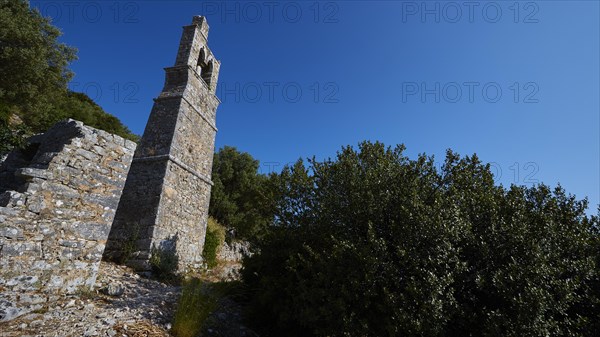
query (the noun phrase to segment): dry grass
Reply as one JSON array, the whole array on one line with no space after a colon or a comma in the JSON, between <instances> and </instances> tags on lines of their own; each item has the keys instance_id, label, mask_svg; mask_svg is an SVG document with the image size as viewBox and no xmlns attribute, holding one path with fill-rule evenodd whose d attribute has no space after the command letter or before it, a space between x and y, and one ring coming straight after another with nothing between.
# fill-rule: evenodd
<instances>
[{"instance_id":1,"label":"dry grass","mask_svg":"<svg viewBox=\"0 0 600 337\"><path fill-rule=\"evenodd\" d=\"M164 329L151 324L149 321L143 320L145 321L141 321L133 323L119 323L113 327L119 336L136 337L170 337L171 335Z\"/></svg>"},{"instance_id":2,"label":"dry grass","mask_svg":"<svg viewBox=\"0 0 600 337\"><path fill-rule=\"evenodd\" d=\"M182 291L174 318L172 330L172 334L177 337L194 337L198 335L207 319L217 306L220 296L210 291L206 284L198 279L194 278L185 282Z\"/></svg>"}]
</instances>

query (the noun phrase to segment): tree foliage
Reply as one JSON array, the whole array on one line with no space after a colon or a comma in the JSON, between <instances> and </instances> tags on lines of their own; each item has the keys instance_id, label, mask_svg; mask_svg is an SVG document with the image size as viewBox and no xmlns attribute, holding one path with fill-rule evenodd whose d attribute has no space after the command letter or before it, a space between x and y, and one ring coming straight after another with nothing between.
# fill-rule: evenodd
<instances>
[{"instance_id":1,"label":"tree foliage","mask_svg":"<svg viewBox=\"0 0 600 337\"><path fill-rule=\"evenodd\" d=\"M3 75L0 79L0 99L2 103L23 106L33 110L40 104L45 103L60 91L66 91L66 86L73 74L68 68L68 64L76 58L76 50L62 43L58 42L58 38L61 34L59 30L51 24L50 19L44 17L35 9L29 9L29 1L17 0L0 0L0 7L0 57L0 71Z\"/></svg>"},{"instance_id":2,"label":"tree foliage","mask_svg":"<svg viewBox=\"0 0 600 337\"><path fill-rule=\"evenodd\" d=\"M267 335L310 336L489 335L537 336L560 335L595 335L600 321L599 300L600 291L599 270L600 242L598 217L586 217L587 200L579 201L559 187L552 190L544 185L531 187L513 186L506 188L495 185L489 166L481 163L476 156L462 158L449 150L442 169L436 169L433 158L422 155L412 161L403 155L404 147L386 148L383 144L364 142L357 149L344 147L335 160L309 161L308 169L301 161L285 169L278 178L278 199L275 225L257 246L257 253L244 261L243 278L250 291L250 320Z\"/></svg>"},{"instance_id":3,"label":"tree foliage","mask_svg":"<svg viewBox=\"0 0 600 337\"><path fill-rule=\"evenodd\" d=\"M266 176L259 173L259 162L247 153L240 152L234 147L225 146L214 154L212 173L214 185L212 189L209 214L222 224L235 230L237 238L250 239L259 235L266 226L273 220L273 199L270 186L270 179Z\"/></svg>"},{"instance_id":4,"label":"tree foliage","mask_svg":"<svg viewBox=\"0 0 600 337\"><path fill-rule=\"evenodd\" d=\"M76 50L58 41L61 31L52 25L50 19L42 16L37 9L29 7L29 2L24 0L0 0L0 74L0 129L1 153L21 144L23 136L46 131L51 126L60 120L67 118L77 119L91 126L106 130L132 140L138 139L117 118L105 112L85 94L70 92L66 87L73 75L68 66L76 57ZM10 122L13 116L17 116L20 123L16 124Z\"/></svg>"},{"instance_id":5,"label":"tree foliage","mask_svg":"<svg viewBox=\"0 0 600 337\"><path fill-rule=\"evenodd\" d=\"M85 94L76 92L69 91L66 95L57 100L49 116L48 120L44 121L42 127L43 131L59 121L68 118L76 119L90 126L107 131L133 141L137 141L139 137L131 132L118 118L106 112Z\"/></svg>"}]
</instances>

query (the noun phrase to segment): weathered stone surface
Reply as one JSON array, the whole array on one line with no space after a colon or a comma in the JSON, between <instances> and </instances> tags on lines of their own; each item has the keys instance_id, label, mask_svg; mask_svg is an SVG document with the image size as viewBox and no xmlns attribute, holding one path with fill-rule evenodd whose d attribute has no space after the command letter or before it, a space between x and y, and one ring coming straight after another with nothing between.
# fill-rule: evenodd
<instances>
[{"instance_id":1,"label":"weathered stone surface","mask_svg":"<svg viewBox=\"0 0 600 337\"><path fill-rule=\"evenodd\" d=\"M136 324L141 323L151 326L155 334L147 334L153 336L171 336L166 332L170 327L176 303L179 297L180 288L140 277L128 268L104 262L99 270L97 284L100 290L116 284L121 285L120 296L105 295L103 291L90 290L71 294L50 295L48 298L37 295L28 295L25 301L30 304L26 306L15 306L16 293L0 292L0 336L6 337L37 336L55 337L72 336L117 336L134 335L126 330L134 330Z\"/></svg>"},{"instance_id":2,"label":"weathered stone surface","mask_svg":"<svg viewBox=\"0 0 600 337\"><path fill-rule=\"evenodd\" d=\"M100 290L105 294L109 296L121 296L124 292L124 288L122 284L118 283L110 283L105 287Z\"/></svg>"},{"instance_id":3,"label":"weathered stone surface","mask_svg":"<svg viewBox=\"0 0 600 337\"><path fill-rule=\"evenodd\" d=\"M17 228L9 227L2 224L0 224L0 235L9 239L15 239L22 238L23 236L23 232L21 229Z\"/></svg>"},{"instance_id":4,"label":"weathered stone surface","mask_svg":"<svg viewBox=\"0 0 600 337\"><path fill-rule=\"evenodd\" d=\"M52 177L52 172L47 170L34 168L30 167L26 167L28 168L23 168L16 171L17 175L25 178L26 179L36 178L45 179L51 179Z\"/></svg>"},{"instance_id":5,"label":"weathered stone surface","mask_svg":"<svg viewBox=\"0 0 600 337\"><path fill-rule=\"evenodd\" d=\"M192 24L184 28L175 65L166 69L166 78L163 90L156 100L139 146L136 151L110 234L105 253L105 258L117 260L129 260L128 265L141 269L149 269L148 260L158 249L177 256L179 271L184 272L200 268L202 264L201 254L204 242L211 188L211 176L215 137L217 129L215 125L216 113L219 101L215 94L220 65L207 45L208 26L205 17L194 17Z\"/></svg>"},{"instance_id":6,"label":"weathered stone surface","mask_svg":"<svg viewBox=\"0 0 600 337\"><path fill-rule=\"evenodd\" d=\"M1 299L0 297L0 322L8 321L13 319L21 315L25 312L23 309L18 307L13 303L7 300Z\"/></svg>"},{"instance_id":7,"label":"weathered stone surface","mask_svg":"<svg viewBox=\"0 0 600 337\"><path fill-rule=\"evenodd\" d=\"M251 256L252 254L250 250L250 244L245 241L235 241L228 243L229 242L224 242L217 254L217 258L222 261L233 262L241 262L244 256Z\"/></svg>"},{"instance_id":8,"label":"weathered stone surface","mask_svg":"<svg viewBox=\"0 0 600 337\"><path fill-rule=\"evenodd\" d=\"M0 307L0 316L4 316L4 320L11 319L34 309L41 302L41 294L49 294L56 291L71 293L85 285L93 285L98 267L134 150L125 146L125 139L85 126L80 122L69 120L58 123L45 134L34 137L27 149L10 154L0 166L0 176L4 179L0 185L0 247L0 287L5 288L5 292L17 294L9 299L4 298ZM115 169L105 163L114 163Z\"/></svg>"},{"instance_id":9,"label":"weathered stone surface","mask_svg":"<svg viewBox=\"0 0 600 337\"><path fill-rule=\"evenodd\" d=\"M0 207L0 215L10 217L15 216L19 214L19 211L15 209L12 208Z\"/></svg>"},{"instance_id":10,"label":"weathered stone surface","mask_svg":"<svg viewBox=\"0 0 600 337\"><path fill-rule=\"evenodd\" d=\"M139 149L135 143L112 134L85 126L80 122L69 120L58 123L47 132L30 138L27 147L0 158L0 322L25 315L27 322L19 325L19 333L26 335L30 328L43 332L45 326L55 328L47 314L31 313L43 307L61 316L61 311L52 309L59 296L76 294L95 285L100 262L107 246L106 256L119 257L130 251L129 264L143 270L150 269L150 259L157 249L163 254L175 254L178 260L178 270L184 272L199 268L202 264L201 254L204 242L211 186L211 172L216 131L215 120L219 101L215 94L220 65L207 46L208 26L204 17L197 16L184 30L175 66L166 69L165 88L156 100ZM105 292L113 296L131 298L130 289L119 282L106 284ZM93 325L72 335L97 335L101 331L110 336L116 335L118 328L106 330ZM104 324L115 325L118 317L100 317ZM95 306L90 303L81 308L87 312L93 312ZM70 301L61 308L74 308L75 304Z\"/></svg>"}]
</instances>

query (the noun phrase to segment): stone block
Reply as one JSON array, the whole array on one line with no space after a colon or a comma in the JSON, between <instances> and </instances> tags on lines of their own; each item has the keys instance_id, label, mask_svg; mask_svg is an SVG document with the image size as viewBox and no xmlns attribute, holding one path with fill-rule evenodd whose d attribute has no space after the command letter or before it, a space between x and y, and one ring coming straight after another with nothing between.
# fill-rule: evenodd
<instances>
[{"instance_id":1,"label":"stone block","mask_svg":"<svg viewBox=\"0 0 600 337\"><path fill-rule=\"evenodd\" d=\"M99 160L100 156L88 150L87 150L80 148L75 151L75 154L84 158L90 161L94 161L94 162Z\"/></svg>"},{"instance_id":2,"label":"stone block","mask_svg":"<svg viewBox=\"0 0 600 337\"><path fill-rule=\"evenodd\" d=\"M24 178L27 179L37 178L46 180L48 179L52 179L53 177L52 172L49 171L45 169L34 168L30 167L25 167L27 168L22 168L16 171L16 175Z\"/></svg>"},{"instance_id":3,"label":"stone block","mask_svg":"<svg viewBox=\"0 0 600 337\"><path fill-rule=\"evenodd\" d=\"M4 207L0 207L0 216L13 217L15 217L19 215L19 210L11 208Z\"/></svg>"},{"instance_id":4,"label":"stone block","mask_svg":"<svg viewBox=\"0 0 600 337\"><path fill-rule=\"evenodd\" d=\"M125 148L127 148L129 150L134 151L136 149L137 145L135 142L129 140L125 140Z\"/></svg>"},{"instance_id":5,"label":"stone block","mask_svg":"<svg viewBox=\"0 0 600 337\"><path fill-rule=\"evenodd\" d=\"M72 232L74 233L79 237L86 240L106 240L108 236L110 230L110 226L106 224L100 223L84 223L72 227Z\"/></svg>"},{"instance_id":6,"label":"stone block","mask_svg":"<svg viewBox=\"0 0 600 337\"><path fill-rule=\"evenodd\" d=\"M0 224L0 236L5 237L10 239L14 239L23 238L23 233L22 229L5 226L1 223Z\"/></svg>"}]
</instances>

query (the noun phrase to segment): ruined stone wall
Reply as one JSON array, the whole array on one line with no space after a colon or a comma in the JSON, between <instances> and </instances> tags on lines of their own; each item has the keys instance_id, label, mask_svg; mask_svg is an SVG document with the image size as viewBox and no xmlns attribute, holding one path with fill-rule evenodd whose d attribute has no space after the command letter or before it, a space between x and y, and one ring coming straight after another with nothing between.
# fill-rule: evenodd
<instances>
[{"instance_id":1,"label":"ruined stone wall","mask_svg":"<svg viewBox=\"0 0 600 337\"><path fill-rule=\"evenodd\" d=\"M12 152L0 166L0 321L39 307L58 293L77 291L79 287L93 285L109 232L134 152L136 144L115 135L85 126L80 122L69 120L57 124L43 135L32 138L26 150Z\"/></svg>"},{"instance_id":2,"label":"ruined stone wall","mask_svg":"<svg viewBox=\"0 0 600 337\"><path fill-rule=\"evenodd\" d=\"M215 94L220 64L207 46L208 25L204 17L197 16L184 29L175 65L167 69L164 89L156 99L147 125L139 146L118 136L94 129L72 120L60 122L43 135L32 137L27 147L0 159L0 321L33 310L60 293L77 291L81 286L93 287L101 258L125 262L141 270L150 270L153 255L172 254L178 260L177 271L183 272L201 267L211 188L211 176L216 128L216 111L220 102Z\"/></svg>"}]
</instances>

